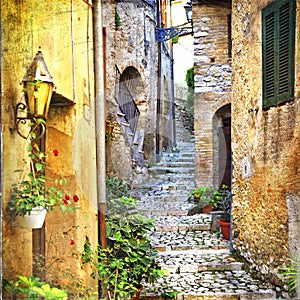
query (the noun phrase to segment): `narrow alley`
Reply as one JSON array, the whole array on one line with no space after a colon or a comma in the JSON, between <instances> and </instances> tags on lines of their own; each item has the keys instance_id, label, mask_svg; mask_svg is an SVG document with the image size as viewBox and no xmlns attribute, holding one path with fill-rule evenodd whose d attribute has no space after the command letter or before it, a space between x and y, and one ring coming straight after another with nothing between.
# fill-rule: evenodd
<instances>
[{"instance_id":1,"label":"narrow alley","mask_svg":"<svg viewBox=\"0 0 300 300\"><path fill-rule=\"evenodd\" d=\"M138 295L145 300L164 299L193 300L300 299L300 25L300 0L56 0L48 1L30 0L14 1L2 0L0 4L0 125L0 202L1 208L0 233L0 299L137 300ZM222 223L226 224L230 237L222 234ZM210 206L211 213L201 211L206 206ZM44 290L52 288L46 298Z\"/></svg>"},{"instance_id":2,"label":"narrow alley","mask_svg":"<svg viewBox=\"0 0 300 300\"><path fill-rule=\"evenodd\" d=\"M141 298L148 299L208 299L276 299L276 292L267 284L253 278L245 269L243 263L238 261L231 255L229 241L223 239L219 233L211 233L212 214L202 214L188 215L189 209L195 205L187 201L189 192L195 188L193 174L195 150L194 143L194 138L183 125L181 118L177 115L176 121L177 137L177 149L173 151L168 151L164 153L161 161L152 167L152 178L148 183L134 188L134 198L139 199L138 205L140 213L147 217L156 219L154 229L151 235L153 245L159 252L159 262L162 268L167 274L152 286L145 286Z\"/></svg>"}]
</instances>

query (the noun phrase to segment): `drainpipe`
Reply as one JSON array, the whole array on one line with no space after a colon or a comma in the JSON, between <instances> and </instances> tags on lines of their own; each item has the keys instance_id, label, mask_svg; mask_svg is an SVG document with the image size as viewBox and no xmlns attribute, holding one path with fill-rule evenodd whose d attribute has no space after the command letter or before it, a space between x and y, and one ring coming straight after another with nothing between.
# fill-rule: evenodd
<instances>
[{"instance_id":1,"label":"drainpipe","mask_svg":"<svg viewBox=\"0 0 300 300\"><path fill-rule=\"evenodd\" d=\"M99 239L102 248L106 248L106 226L105 222L106 206L106 184L105 180L106 176L105 147L105 112L104 89L103 72L104 68L103 63L103 45L102 28L101 5L101 0L93 0L93 10L94 26L93 30L94 34L94 71L95 93L95 127L96 149L97 195L98 210L99 232Z\"/></svg>"},{"instance_id":2,"label":"drainpipe","mask_svg":"<svg viewBox=\"0 0 300 300\"><path fill-rule=\"evenodd\" d=\"M159 162L160 158L160 125L161 105L161 98L160 100L161 94L161 60L162 60L161 56L162 46L162 42L158 41L158 63L157 92L157 100L156 121L156 161ZM161 27L161 23L160 4L161 1L157 1L157 27Z\"/></svg>"},{"instance_id":3,"label":"drainpipe","mask_svg":"<svg viewBox=\"0 0 300 300\"><path fill-rule=\"evenodd\" d=\"M170 61L171 77L171 104L172 122L172 146L175 146L176 144L176 132L175 113L175 96L174 77L174 68L173 49L173 43L171 47L170 57Z\"/></svg>"}]
</instances>

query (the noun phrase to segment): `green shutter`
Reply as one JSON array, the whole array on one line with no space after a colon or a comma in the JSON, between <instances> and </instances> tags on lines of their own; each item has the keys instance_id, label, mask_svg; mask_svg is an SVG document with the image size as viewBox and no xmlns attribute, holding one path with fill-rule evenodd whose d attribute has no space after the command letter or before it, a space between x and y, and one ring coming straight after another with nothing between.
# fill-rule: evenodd
<instances>
[{"instance_id":1,"label":"green shutter","mask_svg":"<svg viewBox=\"0 0 300 300\"><path fill-rule=\"evenodd\" d=\"M276 62L275 53L275 43L274 20L274 11L264 15L264 20L263 25L264 23L263 40L263 64L264 82L263 86L264 90L264 104L267 106L272 106L275 102L275 60Z\"/></svg>"},{"instance_id":2,"label":"green shutter","mask_svg":"<svg viewBox=\"0 0 300 300\"><path fill-rule=\"evenodd\" d=\"M294 83L294 52L295 30L295 0L280 0L272 3L262 10L262 22L263 61L263 107L266 108L280 104L289 100L293 97Z\"/></svg>"}]
</instances>

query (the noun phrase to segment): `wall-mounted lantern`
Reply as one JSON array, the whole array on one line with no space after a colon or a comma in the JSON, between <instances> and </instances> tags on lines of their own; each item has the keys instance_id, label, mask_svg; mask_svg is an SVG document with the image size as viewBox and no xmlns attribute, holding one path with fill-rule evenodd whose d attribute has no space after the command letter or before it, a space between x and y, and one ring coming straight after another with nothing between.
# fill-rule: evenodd
<instances>
[{"instance_id":1,"label":"wall-mounted lantern","mask_svg":"<svg viewBox=\"0 0 300 300\"><path fill-rule=\"evenodd\" d=\"M187 2L185 6L184 7L186 14L186 16L188 23L192 23L193 19L192 10L192 2Z\"/></svg>"},{"instance_id":2,"label":"wall-mounted lantern","mask_svg":"<svg viewBox=\"0 0 300 300\"><path fill-rule=\"evenodd\" d=\"M156 29L155 36L157 41L161 42L169 40L176 36L188 35L189 34L193 35L193 29L192 8L192 1L189 2L188 1L184 7L186 15L187 21L186 23L177 26L169 27L171 28L157 27ZM187 27L188 24L191 24L191 27Z\"/></svg>"},{"instance_id":3,"label":"wall-mounted lantern","mask_svg":"<svg viewBox=\"0 0 300 300\"><path fill-rule=\"evenodd\" d=\"M27 121L31 121L34 119L39 119L46 120L47 118L54 86L53 79L49 71L45 61L41 50L39 49L34 59L25 74L22 81L23 81L25 99L26 103L21 102L16 105L16 127L18 134L24 138L27 138L27 136L23 134L19 128L20 124L26 125ZM45 130L44 123L42 122L38 122L42 127L42 136Z\"/></svg>"}]
</instances>

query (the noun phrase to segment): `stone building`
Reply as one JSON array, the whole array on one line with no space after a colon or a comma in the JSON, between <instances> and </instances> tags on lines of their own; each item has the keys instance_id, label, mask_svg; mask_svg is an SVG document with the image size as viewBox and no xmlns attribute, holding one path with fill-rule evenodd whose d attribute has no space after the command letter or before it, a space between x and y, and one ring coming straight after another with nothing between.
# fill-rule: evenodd
<instances>
[{"instance_id":1,"label":"stone building","mask_svg":"<svg viewBox=\"0 0 300 300\"><path fill-rule=\"evenodd\" d=\"M299 102L300 86L300 54L299 50L300 28L300 14L299 1L293 0L220 1L216 0L201 1L193 1L193 9L195 38L194 42L195 92L195 119L196 163L195 180L197 185L204 184L219 186L224 183L232 187L232 247L235 252L248 261L251 270L264 279L278 285L279 268L287 261L287 257L299 252L299 218L300 164L299 160L300 144L299 140L300 126Z\"/></svg>"},{"instance_id":2,"label":"stone building","mask_svg":"<svg viewBox=\"0 0 300 300\"><path fill-rule=\"evenodd\" d=\"M194 107L194 113L195 147L196 151L195 164L195 181L196 185L210 185L219 186L223 184L230 186L231 168L231 139L230 135L231 117L231 33L231 1L193 1L194 46L194 80L195 84Z\"/></svg>"},{"instance_id":3,"label":"stone building","mask_svg":"<svg viewBox=\"0 0 300 300\"><path fill-rule=\"evenodd\" d=\"M72 282L82 281L83 285L96 286L90 276L90 271L80 267L77 256L82 250L87 237L94 247L98 243L97 172L96 165L97 149L96 145L95 114L96 101L104 101L95 97L94 50L100 46L95 43L94 35L93 12L90 1L66 1L62 0L52 1L50 5L43 1L27 0L25 1L1 1L1 115L1 200L2 205L1 220L2 224L1 255L1 273L5 279L16 279L16 275L32 275L33 269L34 254L38 255L47 268L46 277L52 281L58 270L69 271L74 277ZM34 58L40 46L56 88L53 94L42 143L49 155L45 163L51 168L46 170L46 176L53 178L66 178L70 184L66 187L68 193L77 195L80 209L70 214L63 216L60 211L55 210L47 213L44 229L23 229L18 226L13 216L7 213L7 207L10 197L12 185L20 180L20 174L14 171L24 167L22 160L27 158L28 141L18 134L15 120L17 103L24 101L24 94L20 83L27 69ZM100 85L103 80L101 67L97 76ZM54 157L52 149L58 150L58 156ZM45 71L41 70L41 77Z\"/></svg>"},{"instance_id":4,"label":"stone building","mask_svg":"<svg viewBox=\"0 0 300 300\"><path fill-rule=\"evenodd\" d=\"M147 166L160 157L162 150L174 144L174 132L173 87L170 42L158 42L155 37L156 27L168 27L170 23L170 1L157 2L150 0L126 1L101 1L95 0L69 1L59 0L47 5L42 1L27 0L14 2L1 1L1 128L1 169L2 237L1 241L2 255L1 273L5 279L16 279L16 274L25 275L38 274L36 253L46 268L46 279L54 279L57 270L69 271L75 284L82 287L91 286L95 288L97 284L90 278L90 270L81 267L78 259L87 238L94 249L102 236L98 233L99 217L105 205L105 174L112 172L134 184L134 179L139 182L147 177ZM19 102L25 103L24 92L20 82L40 47L55 85L45 128L45 134L40 140L41 146L47 151L58 150L58 157L47 156L46 164L50 167L45 174L52 178L63 177L68 180L67 192L78 195L80 209L65 216L55 210L47 213L45 225L41 230L30 230L17 227L13 216L7 213L7 205L10 198L12 184L18 182L19 176L14 171L21 168L23 159L27 157L26 149L28 142L18 134L16 122L16 107Z\"/></svg>"},{"instance_id":5,"label":"stone building","mask_svg":"<svg viewBox=\"0 0 300 300\"><path fill-rule=\"evenodd\" d=\"M285 262L287 257L299 252L299 229L300 163L300 113L300 52L297 46L300 42L300 2L293 0L257 0L255 1L234 1L232 7L232 129L233 177L232 191L233 195L232 209L233 227L233 248L250 262L251 270L276 284L278 277L278 268Z\"/></svg>"},{"instance_id":6,"label":"stone building","mask_svg":"<svg viewBox=\"0 0 300 300\"><path fill-rule=\"evenodd\" d=\"M147 178L147 166L151 165L154 160L158 159L163 148L169 148L173 143L174 137L172 102L171 59L170 44L166 42L157 42L155 38L155 26L167 26L170 21L170 9L166 1L162 1L159 7L153 0L125 1L104 1L104 8L105 72L105 91L107 119L115 125L111 141L106 145L107 161L107 173L115 173L121 178L138 184Z\"/></svg>"}]
</instances>

